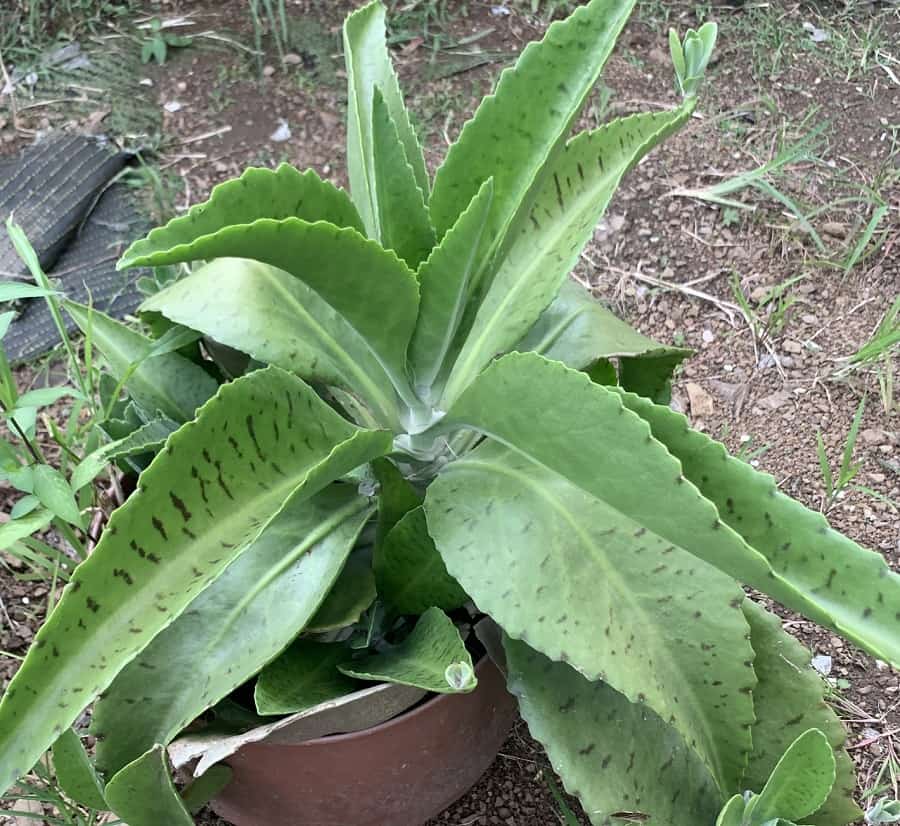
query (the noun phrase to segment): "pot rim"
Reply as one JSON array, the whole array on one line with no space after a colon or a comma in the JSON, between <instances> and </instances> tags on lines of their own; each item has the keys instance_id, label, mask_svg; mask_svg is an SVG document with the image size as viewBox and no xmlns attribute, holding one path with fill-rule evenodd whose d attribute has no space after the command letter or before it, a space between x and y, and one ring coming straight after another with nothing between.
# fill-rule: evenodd
<instances>
[{"instance_id":1,"label":"pot rim","mask_svg":"<svg viewBox=\"0 0 900 826\"><path fill-rule=\"evenodd\" d=\"M352 732L340 733L310 739L292 745L292 747L309 747L329 743L344 742L361 738L375 732L380 733L420 715L431 709L434 705L445 702L456 696L465 696L478 690L477 685L473 692L450 694L437 694L412 708L404 711L390 719L371 727ZM486 668L492 666L497 667L486 652L475 665L476 674Z\"/></svg>"}]
</instances>

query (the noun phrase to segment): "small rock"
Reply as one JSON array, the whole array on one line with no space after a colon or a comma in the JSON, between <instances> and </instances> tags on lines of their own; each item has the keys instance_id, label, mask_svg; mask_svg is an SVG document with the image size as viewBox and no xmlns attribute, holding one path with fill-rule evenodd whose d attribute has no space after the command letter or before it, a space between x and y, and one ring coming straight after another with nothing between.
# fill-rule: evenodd
<instances>
[{"instance_id":1,"label":"small rock","mask_svg":"<svg viewBox=\"0 0 900 826\"><path fill-rule=\"evenodd\" d=\"M180 92L183 92L187 90L187 83L183 81L179 81L176 85L176 89Z\"/></svg>"},{"instance_id":2,"label":"small rock","mask_svg":"<svg viewBox=\"0 0 900 826\"><path fill-rule=\"evenodd\" d=\"M271 65L266 65L263 69L263 75L266 77L271 77L275 72L275 67Z\"/></svg>"},{"instance_id":3,"label":"small rock","mask_svg":"<svg viewBox=\"0 0 900 826\"><path fill-rule=\"evenodd\" d=\"M784 390L780 390L761 399L757 403L759 407L774 411L782 408L790 401L790 393Z\"/></svg>"},{"instance_id":4,"label":"small rock","mask_svg":"<svg viewBox=\"0 0 900 826\"><path fill-rule=\"evenodd\" d=\"M692 416L696 419L711 415L714 411L714 404L713 399L707 391L697 383L689 382L684 386L688 395L690 406Z\"/></svg>"},{"instance_id":5,"label":"small rock","mask_svg":"<svg viewBox=\"0 0 900 826\"><path fill-rule=\"evenodd\" d=\"M890 440L888 434L883 430L875 428L868 428L861 431L860 436L861 439L864 444L873 445L880 445L889 443Z\"/></svg>"},{"instance_id":6,"label":"small rock","mask_svg":"<svg viewBox=\"0 0 900 826\"><path fill-rule=\"evenodd\" d=\"M783 345L783 349L787 352L796 354L801 353L803 349L802 345L798 342L791 340L786 340Z\"/></svg>"},{"instance_id":7,"label":"small rock","mask_svg":"<svg viewBox=\"0 0 900 826\"><path fill-rule=\"evenodd\" d=\"M844 239L847 237L848 229L846 225L838 222L826 222L822 224L822 231L831 236L838 239Z\"/></svg>"},{"instance_id":8,"label":"small rock","mask_svg":"<svg viewBox=\"0 0 900 826\"><path fill-rule=\"evenodd\" d=\"M283 60L285 64L290 65L298 65L302 63L302 59L301 56L295 53L288 53L284 55Z\"/></svg>"},{"instance_id":9,"label":"small rock","mask_svg":"<svg viewBox=\"0 0 900 826\"><path fill-rule=\"evenodd\" d=\"M712 331L708 329L704 329L701 336L703 343L711 343L716 339Z\"/></svg>"},{"instance_id":10,"label":"small rock","mask_svg":"<svg viewBox=\"0 0 900 826\"><path fill-rule=\"evenodd\" d=\"M714 392L728 402L733 404L739 393L745 386L739 383L731 383L718 380L711 380L710 385Z\"/></svg>"}]
</instances>

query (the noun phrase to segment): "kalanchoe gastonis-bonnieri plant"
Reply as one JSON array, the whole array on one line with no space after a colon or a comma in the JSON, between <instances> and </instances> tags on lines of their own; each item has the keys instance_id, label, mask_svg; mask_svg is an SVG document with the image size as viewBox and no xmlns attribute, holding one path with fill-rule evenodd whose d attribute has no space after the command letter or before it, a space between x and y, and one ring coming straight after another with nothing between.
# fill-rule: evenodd
<instances>
[{"instance_id":1,"label":"kalanchoe gastonis-bonnieri plant","mask_svg":"<svg viewBox=\"0 0 900 826\"><path fill-rule=\"evenodd\" d=\"M669 826L696 826L763 811L774 769L793 741L812 743L835 774L826 794L804 806L770 805L772 817L831 826L855 820L853 769L808 653L740 587L752 586L896 666L900 661L900 586L881 558L844 537L666 406L669 376L686 352L656 344L631 330L566 278L625 173L659 142L687 122L715 35L711 25L672 43L681 103L673 110L634 114L571 137L571 130L631 10L630 0L591 0L530 45L480 106L430 180L384 44L384 9L373 2L348 17L344 35L349 85L348 164L352 198L309 171L253 169L214 190L210 200L132 245L122 267L196 263L192 271L147 299L142 309L153 332L184 344L176 353L88 309L69 305L127 391L107 432L118 440L154 422L174 429L47 621L0 705L0 776L6 788L53 744L90 789L133 826L145 826L148 796L173 824L191 820L170 782L165 748L209 708L232 723L265 722L379 681L427 691L469 691L476 683L469 649L471 623L483 613L499 624L509 686L563 781L597 825L645 818ZM68 731L84 707L95 700L96 776Z\"/></svg>"}]
</instances>

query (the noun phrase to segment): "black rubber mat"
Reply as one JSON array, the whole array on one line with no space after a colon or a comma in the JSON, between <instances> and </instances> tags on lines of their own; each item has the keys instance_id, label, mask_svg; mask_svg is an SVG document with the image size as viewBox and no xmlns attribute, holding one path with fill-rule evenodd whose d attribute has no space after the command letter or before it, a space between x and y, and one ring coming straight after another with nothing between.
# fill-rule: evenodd
<instances>
[{"instance_id":1,"label":"black rubber mat","mask_svg":"<svg viewBox=\"0 0 900 826\"><path fill-rule=\"evenodd\" d=\"M135 283L146 271L116 272L115 263L130 242L146 233L149 227L136 208L132 191L125 183L110 183L124 167L130 155L113 150L93 138L78 136L55 136L29 147L16 162L0 164L0 215L4 219L11 211L31 242L49 278L66 297L91 305L118 318L132 312L142 299ZM30 361L54 348L60 340L45 299L37 298L16 303L17 314L2 342L8 358L14 364ZM30 278L4 230L0 232L0 278Z\"/></svg>"},{"instance_id":2,"label":"black rubber mat","mask_svg":"<svg viewBox=\"0 0 900 826\"><path fill-rule=\"evenodd\" d=\"M58 134L39 141L26 149L15 163L4 165L0 172L0 220L4 225L10 213L23 229L37 253L42 267L46 270L52 268L66 246L82 224L102 191L125 165L130 157L95 138L77 135ZM30 278L6 233L0 234L0 270L5 278L15 277Z\"/></svg>"}]
</instances>

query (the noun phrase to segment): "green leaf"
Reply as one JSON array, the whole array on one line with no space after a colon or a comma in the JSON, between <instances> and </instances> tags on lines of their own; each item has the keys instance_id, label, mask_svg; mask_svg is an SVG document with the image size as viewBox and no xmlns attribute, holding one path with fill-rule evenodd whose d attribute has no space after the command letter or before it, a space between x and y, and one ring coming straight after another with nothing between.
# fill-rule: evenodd
<instances>
[{"instance_id":1,"label":"green leaf","mask_svg":"<svg viewBox=\"0 0 900 826\"><path fill-rule=\"evenodd\" d=\"M45 510L37 510L18 518L12 519L0 525L0 550L6 550L22 539L45 529L53 519L53 514Z\"/></svg>"},{"instance_id":2,"label":"green leaf","mask_svg":"<svg viewBox=\"0 0 900 826\"><path fill-rule=\"evenodd\" d=\"M567 664L551 661L522 642L504 638L510 691L518 698L521 712L532 734L545 748L554 770L561 777L568 792L579 798L594 824L627 824L635 822L619 813L636 812L649 816L649 822L675 826L696 826L711 823L722 799L708 770L672 727L642 705L632 703L602 681L590 682Z\"/></svg>"},{"instance_id":3,"label":"green leaf","mask_svg":"<svg viewBox=\"0 0 900 826\"><path fill-rule=\"evenodd\" d=\"M309 381L342 387L364 399L382 422L397 422L396 402L389 378L357 331L301 280L272 266L241 258L219 258L157 293L144 302L142 310L162 313L166 318L199 331L218 342L246 353L255 359L281 367Z\"/></svg>"},{"instance_id":4,"label":"green leaf","mask_svg":"<svg viewBox=\"0 0 900 826\"><path fill-rule=\"evenodd\" d=\"M96 773L79 736L73 729L69 728L54 743L52 749L53 765L57 782L62 790L69 798L83 806L105 811L107 807L104 795L104 788Z\"/></svg>"},{"instance_id":5,"label":"green leaf","mask_svg":"<svg viewBox=\"0 0 900 826\"><path fill-rule=\"evenodd\" d=\"M725 554L715 564L747 584L765 592L783 604L832 629L883 660L900 668L900 636L896 617L900 614L900 576L888 568L882 555L864 549L830 527L825 519L779 491L773 477L753 469L749 464L729 455L723 445L688 427L685 416L630 394L621 394L626 405L649 423L654 437L660 440L680 463L686 476L717 508L722 520L747 543L746 558L754 560L752 568Z\"/></svg>"},{"instance_id":6,"label":"green leaf","mask_svg":"<svg viewBox=\"0 0 900 826\"><path fill-rule=\"evenodd\" d=\"M749 728L754 719L751 692L755 682L747 625L739 608L744 594L735 582L617 507L610 496L599 498L521 455L490 441L449 464L429 488L425 503L429 530L449 570L483 612L491 616L511 637L522 640L551 659L569 663L590 680L602 679L633 702L645 704L673 726L708 766L724 792L735 790L751 747ZM597 453L612 454L614 444L629 443L623 432L624 415L604 416L599 405L581 407L579 398L561 390L558 399L589 416L606 435L595 442L585 433L570 446L596 460ZM549 441L555 410L542 409L543 437ZM638 483L630 486L633 497L653 496ZM592 477L603 478L606 464L594 468ZM641 452L640 442L629 444L635 460ZM508 398L506 410L517 409L516 399Z\"/></svg>"},{"instance_id":7,"label":"green leaf","mask_svg":"<svg viewBox=\"0 0 900 826\"><path fill-rule=\"evenodd\" d=\"M714 505L700 496L696 488L683 477L681 465L651 433L649 424L623 406L623 398L638 399L591 382L587 376L536 354L511 354L502 357L485 370L451 409L439 427L432 430L437 434L459 427L472 427L519 451L561 475L651 531L744 582L767 576L769 569L765 559L751 549L721 521Z\"/></svg>"},{"instance_id":8,"label":"green leaf","mask_svg":"<svg viewBox=\"0 0 900 826\"><path fill-rule=\"evenodd\" d=\"M468 121L437 172L429 208L439 240L456 221L486 179L494 176L494 196L477 257L483 272L495 252L516 235L513 230L525 224L534 196L546 177L546 167L561 148L632 10L633 0L595 0L576 10L567 20L552 23L541 42L527 45L513 68L502 72L494 93L483 99L473 119Z\"/></svg>"},{"instance_id":9,"label":"green leaf","mask_svg":"<svg viewBox=\"0 0 900 826\"><path fill-rule=\"evenodd\" d=\"M834 752L836 763L836 782L829 798L809 821L817 826L840 826L858 821L863 815L853 800L857 784L855 766L843 746L847 737L847 730L825 700L826 685L810 665L811 653L782 628L780 619L747 599L742 607L751 629L751 643L756 653L754 667L759 681L754 691L754 705L757 718L752 730L753 748L741 788L756 791L761 790L780 758L796 738L812 727L824 733Z\"/></svg>"},{"instance_id":10,"label":"green leaf","mask_svg":"<svg viewBox=\"0 0 900 826\"><path fill-rule=\"evenodd\" d=\"M233 562L217 580L197 596L175 622L159 634L116 678L94 708L91 732L102 736L97 748L97 768L110 775L154 743L167 743L204 711L254 675L281 652L305 626L336 579L362 527L373 511L365 498L359 497L350 485L328 487L310 499L290 501L246 551Z\"/></svg>"},{"instance_id":11,"label":"green leaf","mask_svg":"<svg viewBox=\"0 0 900 826\"><path fill-rule=\"evenodd\" d=\"M617 317L592 296L589 290L569 279L563 285L558 295L527 334L513 349L520 352L533 351L578 370L585 370L601 359L618 358L624 385L638 394L665 401L674 368L692 352L688 349L664 346L642 335Z\"/></svg>"},{"instance_id":12,"label":"green leaf","mask_svg":"<svg viewBox=\"0 0 900 826\"><path fill-rule=\"evenodd\" d=\"M613 121L597 130L580 134L549 165L549 173L538 190L525 222L513 240L478 310L449 378L444 394L446 408L496 354L509 350L529 331L560 290L625 173L658 143L681 126L690 116L694 103L688 103L676 110L636 115Z\"/></svg>"},{"instance_id":13,"label":"green leaf","mask_svg":"<svg viewBox=\"0 0 900 826\"><path fill-rule=\"evenodd\" d=\"M22 407L41 407L53 404L60 399L68 396L74 399L84 399L80 392L70 387L46 387L28 391L19 396L17 402L17 406Z\"/></svg>"},{"instance_id":14,"label":"green leaf","mask_svg":"<svg viewBox=\"0 0 900 826\"><path fill-rule=\"evenodd\" d=\"M362 680L397 683L439 693L468 693L476 688L477 682L470 654L451 619L438 608L429 608L419 619L414 629L400 644L381 653L364 656L347 665L339 665L342 674Z\"/></svg>"},{"instance_id":15,"label":"green leaf","mask_svg":"<svg viewBox=\"0 0 900 826\"><path fill-rule=\"evenodd\" d=\"M453 611L468 602L467 594L449 574L428 532L424 509L420 506L405 514L386 536L384 542L376 552L374 560L375 577L379 596L396 614L422 614L430 607L437 607L445 611Z\"/></svg>"},{"instance_id":16,"label":"green leaf","mask_svg":"<svg viewBox=\"0 0 900 826\"><path fill-rule=\"evenodd\" d=\"M15 520L25 516L32 512L41 505L40 500L31 493L18 499L9 513L10 520Z\"/></svg>"},{"instance_id":17,"label":"green leaf","mask_svg":"<svg viewBox=\"0 0 900 826\"><path fill-rule=\"evenodd\" d=\"M10 325L16 316L16 311L8 311L6 312L0 313L0 340L3 339L8 331Z\"/></svg>"},{"instance_id":18,"label":"green leaf","mask_svg":"<svg viewBox=\"0 0 900 826\"><path fill-rule=\"evenodd\" d=\"M160 66L165 63L167 52L167 46L165 40L161 37L156 35L150 42L152 55Z\"/></svg>"},{"instance_id":19,"label":"green leaf","mask_svg":"<svg viewBox=\"0 0 900 826\"><path fill-rule=\"evenodd\" d=\"M103 354L110 370L117 380L122 381L132 398L152 419L158 411L176 423L181 423L194 418L196 410L216 392L217 383L203 368L177 353L170 353L152 358L147 358L154 345L152 341L99 311L68 301L63 306L85 335L90 334L94 346Z\"/></svg>"},{"instance_id":20,"label":"green leaf","mask_svg":"<svg viewBox=\"0 0 900 826\"><path fill-rule=\"evenodd\" d=\"M315 614L309 621L304 630L311 632L323 632L342 628L357 622L365 611L372 605L376 596L375 578L373 573L371 552L367 549L359 549L348 558L337 580L328 592Z\"/></svg>"},{"instance_id":21,"label":"green leaf","mask_svg":"<svg viewBox=\"0 0 900 826\"><path fill-rule=\"evenodd\" d=\"M340 229L323 221L312 223L294 218L281 220L260 219L251 224L231 226L187 244L167 249L158 248L127 260L128 266L156 266L200 259L231 257L250 258L290 272L314 291L353 328L401 393L408 387L405 364L407 346L414 329L418 305L418 288L414 274L395 254L364 238L354 229Z\"/></svg>"},{"instance_id":22,"label":"green leaf","mask_svg":"<svg viewBox=\"0 0 900 826\"><path fill-rule=\"evenodd\" d=\"M376 536L376 545L380 546L387 534L400 520L404 515L421 504L423 497L403 475L393 462L385 458L378 458L372 462L372 469L378 483L378 516Z\"/></svg>"},{"instance_id":23,"label":"green leaf","mask_svg":"<svg viewBox=\"0 0 900 826\"><path fill-rule=\"evenodd\" d=\"M14 301L31 298L42 297L59 294L55 291L47 290L32 283L17 281L0 281L0 302Z\"/></svg>"},{"instance_id":24,"label":"green leaf","mask_svg":"<svg viewBox=\"0 0 900 826\"><path fill-rule=\"evenodd\" d=\"M745 808L745 802L742 794L737 794L728 800L716 819L716 826L743 826L743 819Z\"/></svg>"},{"instance_id":25,"label":"green leaf","mask_svg":"<svg viewBox=\"0 0 900 826\"><path fill-rule=\"evenodd\" d=\"M375 87L372 105L372 125L374 185L381 243L385 248L394 250L410 267L415 268L427 257L435 243L435 234L431 224L422 189L418 186L412 166L408 162L396 127L380 89Z\"/></svg>"},{"instance_id":26,"label":"green leaf","mask_svg":"<svg viewBox=\"0 0 900 826\"><path fill-rule=\"evenodd\" d=\"M465 209L418 269L421 297L419 316L410 346L410 364L419 397L436 400L440 393L430 391L440 372L462 321L471 290L471 282L479 261L477 253L493 198L493 178L487 178Z\"/></svg>"},{"instance_id":27,"label":"green leaf","mask_svg":"<svg viewBox=\"0 0 900 826\"><path fill-rule=\"evenodd\" d=\"M146 238L134 242L123 255L118 265L119 269L142 265L141 261L156 254L189 245L200 238L214 234L230 226L249 224L261 218L280 219L293 217L309 221L324 221L339 227L351 227L363 232L362 222L346 192L320 179L313 169L302 173L283 162L277 169L249 168L239 177L216 186L206 202L194 206L184 215L170 220L165 226L152 230Z\"/></svg>"},{"instance_id":28,"label":"green leaf","mask_svg":"<svg viewBox=\"0 0 900 826\"><path fill-rule=\"evenodd\" d=\"M224 764L218 764L211 767L204 773L189 784L183 790L181 796L184 804L191 814L197 814L201 809L221 792L230 782L233 776L232 768Z\"/></svg>"},{"instance_id":29,"label":"green leaf","mask_svg":"<svg viewBox=\"0 0 900 826\"><path fill-rule=\"evenodd\" d=\"M174 325L168 329L160 337L155 339L152 347L148 354L148 358L151 358L180 350L185 347L197 341L202 335L195 330L185 327Z\"/></svg>"},{"instance_id":30,"label":"green leaf","mask_svg":"<svg viewBox=\"0 0 900 826\"><path fill-rule=\"evenodd\" d=\"M81 526L81 514L72 489L62 474L53 467L43 464L33 466L33 492L44 507L56 516L73 525Z\"/></svg>"},{"instance_id":31,"label":"green leaf","mask_svg":"<svg viewBox=\"0 0 900 826\"><path fill-rule=\"evenodd\" d=\"M792 743L779 761L759 796L751 801L744 819L749 815L750 826L763 826L774 818L796 821L813 813L822 805L830 793L835 779L835 761L830 744L824 734L816 729L809 729Z\"/></svg>"},{"instance_id":32,"label":"green leaf","mask_svg":"<svg viewBox=\"0 0 900 826\"><path fill-rule=\"evenodd\" d=\"M130 826L193 826L194 822L173 784L165 750L162 746L157 745L120 771L106 786L106 797L109 807Z\"/></svg>"},{"instance_id":33,"label":"green leaf","mask_svg":"<svg viewBox=\"0 0 900 826\"><path fill-rule=\"evenodd\" d=\"M670 28L668 35L671 59L676 73L676 77L680 80L685 77L685 73L686 67L683 48L682 44L677 32L674 28Z\"/></svg>"},{"instance_id":34,"label":"green leaf","mask_svg":"<svg viewBox=\"0 0 900 826\"><path fill-rule=\"evenodd\" d=\"M167 419L157 418L146 423L125 437L101 446L83 458L72 473L71 484L73 490L77 491L94 480L105 468L110 463L117 459L139 453L156 450L162 447L169 435L177 429L175 423Z\"/></svg>"},{"instance_id":35,"label":"green leaf","mask_svg":"<svg viewBox=\"0 0 900 826\"><path fill-rule=\"evenodd\" d=\"M131 660L237 557L287 504L309 498L334 479L387 450L391 442L389 433L359 430L342 419L303 382L276 368L267 368L227 384L199 411L197 420L182 427L142 475L136 492L114 513L93 553L75 570L61 600L36 636L33 646L0 702L0 791L9 787Z\"/></svg>"},{"instance_id":36,"label":"green leaf","mask_svg":"<svg viewBox=\"0 0 900 826\"><path fill-rule=\"evenodd\" d=\"M386 47L385 34L385 8L380 2L370 2L347 17L343 30L344 51L348 81L347 161L351 191L370 237L381 238L375 168L375 138L372 131L375 88L379 88L404 150L406 160L412 169L419 189L426 199L429 191L429 183L422 153L405 107L397 78Z\"/></svg>"},{"instance_id":37,"label":"green leaf","mask_svg":"<svg viewBox=\"0 0 900 826\"><path fill-rule=\"evenodd\" d=\"M143 43L141 50L141 64L147 64L153 56L153 40L148 40Z\"/></svg>"},{"instance_id":38,"label":"green leaf","mask_svg":"<svg viewBox=\"0 0 900 826\"><path fill-rule=\"evenodd\" d=\"M676 69L676 76L683 95L689 98L696 96L698 88L712 54L715 45L717 34L717 24L710 21L703 24L698 31L690 29L686 33L683 44L676 54L673 48L673 59ZM670 48L673 40L673 35L670 29ZM676 33L674 40L678 41Z\"/></svg>"},{"instance_id":39,"label":"green leaf","mask_svg":"<svg viewBox=\"0 0 900 826\"><path fill-rule=\"evenodd\" d=\"M347 663L353 655L353 650L343 643L321 643L302 639L296 641L275 660L263 669L256 682L254 697L257 712L262 715L288 714L302 711L357 690L362 687L359 683L338 671L338 666Z\"/></svg>"}]
</instances>

